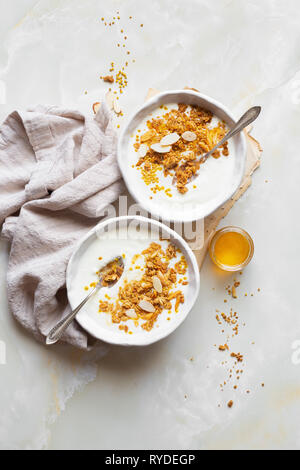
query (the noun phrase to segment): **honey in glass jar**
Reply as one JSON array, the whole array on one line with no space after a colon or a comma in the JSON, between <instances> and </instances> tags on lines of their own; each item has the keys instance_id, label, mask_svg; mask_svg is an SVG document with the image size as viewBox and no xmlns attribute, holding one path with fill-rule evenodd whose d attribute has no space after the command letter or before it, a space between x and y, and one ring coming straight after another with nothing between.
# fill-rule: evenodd
<instances>
[{"instance_id":1,"label":"honey in glass jar","mask_svg":"<svg viewBox=\"0 0 300 470\"><path fill-rule=\"evenodd\" d=\"M220 268L227 271L239 271L249 264L254 254L254 245L251 236L244 230L240 228L232 226L228 226L223 228L216 232L211 241L210 244L209 250L212 261Z\"/></svg>"}]
</instances>

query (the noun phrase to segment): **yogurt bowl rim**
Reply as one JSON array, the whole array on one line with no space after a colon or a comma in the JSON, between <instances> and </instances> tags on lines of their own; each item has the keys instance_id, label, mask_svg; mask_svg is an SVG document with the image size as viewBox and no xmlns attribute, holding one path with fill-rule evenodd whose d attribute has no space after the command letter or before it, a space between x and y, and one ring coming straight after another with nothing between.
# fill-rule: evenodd
<instances>
[{"instance_id":1,"label":"yogurt bowl rim","mask_svg":"<svg viewBox=\"0 0 300 470\"><path fill-rule=\"evenodd\" d=\"M227 116L234 124L237 122L229 109L223 104L207 95L192 90L176 89L158 93L141 105L137 107L135 111L131 114L120 134L117 153L118 163L123 178L130 194L137 203L144 209L156 218L160 218L167 222L190 222L201 219L206 217L218 209L233 196L241 184L244 175L246 162L246 154L247 146L244 132L240 132L237 136L241 142L241 150L239 157L242 161L242 165L239 180L230 193L221 201L208 211L204 211L196 217L192 215L187 211L183 214L181 213L178 217L174 216L170 217L167 211L158 211L152 208L152 203L145 197L139 197L136 193L128 178L127 173L128 166L124 161L123 157L124 153L123 150L124 140L129 132L129 128L137 117L139 113L156 104L158 108L162 104L161 101L170 96L181 95L191 96L202 100L215 107ZM173 103L185 102L178 97L173 99Z\"/></svg>"},{"instance_id":2,"label":"yogurt bowl rim","mask_svg":"<svg viewBox=\"0 0 300 470\"><path fill-rule=\"evenodd\" d=\"M67 267L66 274L66 278L67 294L69 302L73 309L77 306L72 304L69 294L71 289L71 279L74 266L74 261L83 244L99 230L101 230L108 225L119 222L133 220L155 225L156 226L161 228L170 235L170 240L174 239L178 241L179 246L185 250L188 255L188 266L192 269L195 281L194 280L195 287L192 301L190 307L184 310L184 303L183 305L180 320L178 324L169 323L170 327L157 337L153 338L151 335L152 329L149 333L149 337L139 338L138 341L134 341L134 335L131 336L129 342L127 335L124 334L124 340L105 339L99 335L96 335L95 332L82 322L80 318L76 317L76 320L84 330L88 332L91 336L110 344L125 346L146 346L152 344L165 338L175 331L184 321L194 306L199 294L200 288L200 274L195 255L185 240L177 233L166 225L156 220L140 216L122 216L118 217L113 217L99 223L93 228L83 237L78 242L75 247Z\"/></svg>"}]
</instances>

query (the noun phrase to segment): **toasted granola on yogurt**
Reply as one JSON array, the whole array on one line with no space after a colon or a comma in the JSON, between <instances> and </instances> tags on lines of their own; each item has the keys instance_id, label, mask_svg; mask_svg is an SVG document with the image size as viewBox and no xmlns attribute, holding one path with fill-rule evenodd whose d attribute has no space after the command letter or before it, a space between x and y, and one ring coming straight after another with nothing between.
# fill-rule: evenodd
<instances>
[{"instance_id":1,"label":"toasted granola on yogurt","mask_svg":"<svg viewBox=\"0 0 300 470\"><path fill-rule=\"evenodd\" d=\"M161 184L158 175L160 171L164 177L170 176L179 193L184 194L188 192L188 185L196 176L202 164L200 156L211 150L225 135L227 131L225 123L219 120L212 121L214 117L211 112L194 105L179 104L170 109L166 106L161 106L162 114L148 119L146 123L147 129L143 134L139 128L135 136L134 148L139 157L136 166L140 173L142 178L146 185L151 186L151 191L155 194L159 191L164 191L167 196L172 197L171 188ZM227 141L222 147L213 153L213 157L217 159L223 156L228 158L229 152Z\"/></svg>"}]
</instances>

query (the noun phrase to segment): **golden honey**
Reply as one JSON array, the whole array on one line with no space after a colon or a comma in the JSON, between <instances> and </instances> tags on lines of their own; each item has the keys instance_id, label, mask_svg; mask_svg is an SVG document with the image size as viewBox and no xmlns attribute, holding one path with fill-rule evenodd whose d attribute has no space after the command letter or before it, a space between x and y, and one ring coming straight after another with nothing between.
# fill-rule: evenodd
<instances>
[{"instance_id":1,"label":"golden honey","mask_svg":"<svg viewBox=\"0 0 300 470\"><path fill-rule=\"evenodd\" d=\"M230 226L232 227L226 227L218 231L214 236L211 241L209 250L212 261L219 267L224 270L231 271L237 271L244 268L251 260L254 252L254 245L252 239L248 233L242 229Z\"/></svg>"}]
</instances>

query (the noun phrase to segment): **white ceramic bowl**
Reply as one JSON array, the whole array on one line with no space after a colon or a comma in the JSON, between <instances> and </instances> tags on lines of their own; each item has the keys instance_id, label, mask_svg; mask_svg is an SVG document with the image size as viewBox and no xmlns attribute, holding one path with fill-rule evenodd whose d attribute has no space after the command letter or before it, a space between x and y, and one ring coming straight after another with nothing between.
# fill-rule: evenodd
<instances>
[{"instance_id":1,"label":"white ceramic bowl","mask_svg":"<svg viewBox=\"0 0 300 470\"><path fill-rule=\"evenodd\" d=\"M196 259L191 249L181 236L163 224L154 220L138 216L126 216L107 220L99 224L86 235L79 243L69 262L67 270L67 284L68 296L70 304L73 309L78 305L78 295L74 295L73 287L80 259L84 256L87 249L96 238L111 228L115 229L117 223L121 227L139 223L141 228L145 227L155 230L160 230L161 236L167 238L179 247L187 260L188 266L189 289L184 304L180 305L178 314L171 313L171 321L158 319L159 327L153 329L149 332L142 330L142 333L135 336L135 334L129 335L115 328L109 328L103 326L99 320L99 315L91 303L87 303L85 307L80 311L76 318L80 325L93 336L108 343L129 346L142 346L151 344L167 336L175 330L184 320L192 308L198 296L200 285L200 277ZM120 253L122 253L122 246L120 246Z\"/></svg>"},{"instance_id":2,"label":"white ceramic bowl","mask_svg":"<svg viewBox=\"0 0 300 470\"><path fill-rule=\"evenodd\" d=\"M131 116L121 134L118 147L118 163L127 187L133 198L146 210L156 217L166 221L188 222L201 219L210 214L232 197L241 183L244 172L246 157L246 141L243 132L231 139L231 145L234 150L228 174L221 185L215 184L215 188L211 193L192 204L187 204L183 196L174 202L168 197L166 203L160 198L150 199L148 194L137 170L132 168L133 158L129 149L131 135L135 133L136 129L149 114L163 105L175 103L184 103L190 105L197 105L210 111L224 122L231 128L235 123L233 116L227 108L215 100L200 93L188 90L175 90L158 94L142 106ZM210 180L214 185L214 174L208 182L210 187Z\"/></svg>"}]
</instances>

